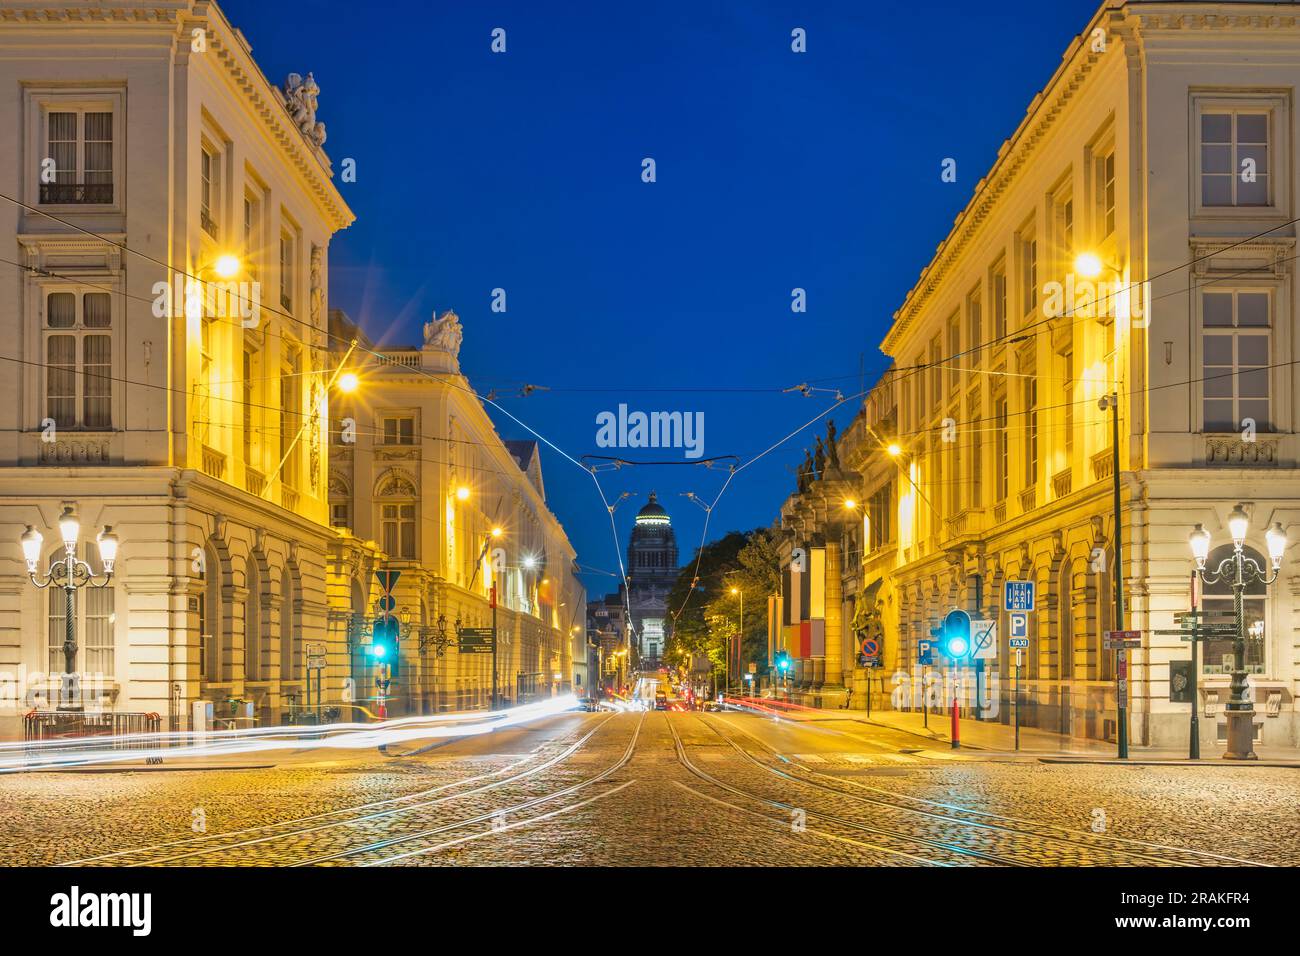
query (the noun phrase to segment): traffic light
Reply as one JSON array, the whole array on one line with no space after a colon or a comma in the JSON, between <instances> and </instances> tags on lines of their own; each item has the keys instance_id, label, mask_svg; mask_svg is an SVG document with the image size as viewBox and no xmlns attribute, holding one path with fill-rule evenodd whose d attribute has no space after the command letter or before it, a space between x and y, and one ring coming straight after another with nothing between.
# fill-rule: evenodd
<instances>
[{"instance_id":1,"label":"traffic light","mask_svg":"<svg viewBox=\"0 0 1300 956\"><path fill-rule=\"evenodd\" d=\"M783 650L777 653L775 660L776 667L779 673L783 676L787 675L792 664L789 653Z\"/></svg>"},{"instance_id":2,"label":"traffic light","mask_svg":"<svg viewBox=\"0 0 1300 956\"><path fill-rule=\"evenodd\" d=\"M368 650L373 663L387 665L389 669L389 677L397 676L400 655L398 642L399 624L395 617L380 617L375 619L372 631L372 640Z\"/></svg>"},{"instance_id":3,"label":"traffic light","mask_svg":"<svg viewBox=\"0 0 1300 956\"><path fill-rule=\"evenodd\" d=\"M971 619L969 614L962 610L952 610L945 616L940 632L940 649L948 657L956 662L968 659L972 652L971 629Z\"/></svg>"}]
</instances>

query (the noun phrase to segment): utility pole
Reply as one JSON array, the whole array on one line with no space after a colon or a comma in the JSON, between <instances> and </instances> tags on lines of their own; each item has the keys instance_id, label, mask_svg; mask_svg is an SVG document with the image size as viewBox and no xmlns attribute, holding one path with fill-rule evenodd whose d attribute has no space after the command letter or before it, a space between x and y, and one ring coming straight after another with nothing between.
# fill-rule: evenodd
<instances>
[{"instance_id":1,"label":"utility pole","mask_svg":"<svg viewBox=\"0 0 1300 956\"><path fill-rule=\"evenodd\" d=\"M491 710L497 710L499 705L498 692L498 654L497 587L494 579L490 589L490 600L492 620L492 667Z\"/></svg>"}]
</instances>

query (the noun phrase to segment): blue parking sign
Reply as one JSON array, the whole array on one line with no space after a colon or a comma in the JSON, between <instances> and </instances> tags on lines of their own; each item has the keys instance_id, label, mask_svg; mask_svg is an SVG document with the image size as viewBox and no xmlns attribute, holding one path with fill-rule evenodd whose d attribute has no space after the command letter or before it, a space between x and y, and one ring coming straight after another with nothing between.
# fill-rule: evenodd
<instances>
[{"instance_id":1,"label":"blue parking sign","mask_svg":"<svg viewBox=\"0 0 1300 956\"><path fill-rule=\"evenodd\" d=\"M1031 612L1035 610L1035 596L1034 581L1004 581L1004 610L1010 612Z\"/></svg>"},{"instance_id":2,"label":"blue parking sign","mask_svg":"<svg viewBox=\"0 0 1300 956\"><path fill-rule=\"evenodd\" d=\"M1026 613L1022 612L1015 612L1010 615L1010 628L1009 637L1013 639L1027 637L1027 626L1028 618ZM1014 644L1010 646L1018 646Z\"/></svg>"}]
</instances>

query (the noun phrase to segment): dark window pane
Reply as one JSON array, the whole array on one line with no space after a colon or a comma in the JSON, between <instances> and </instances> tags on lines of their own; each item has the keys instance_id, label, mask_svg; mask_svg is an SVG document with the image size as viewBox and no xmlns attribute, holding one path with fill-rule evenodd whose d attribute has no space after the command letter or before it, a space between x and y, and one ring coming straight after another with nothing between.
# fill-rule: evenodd
<instances>
[{"instance_id":1,"label":"dark window pane","mask_svg":"<svg viewBox=\"0 0 1300 956\"><path fill-rule=\"evenodd\" d=\"M1204 113L1201 118L1201 142L1206 143L1227 143L1231 141L1232 115L1227 113Z\"/></svg>"},{"instance_id":2,"label":"dark window pane","mask_svg":"<svg viewBox=\"0 0 1300 956\"><path fill-rule=\"evenodd\" d=\"M1238 426L1233 413L1233 402L1229 400L1218 399L1204 401L1204 430L1214 432L1233 432L1237 430Z\"/></svg>"},{"instance_id":3,"label":"dark window pane","mask_svg":"<svg viewBox=\"0 0 1300 956\"><path fill-rule=\"evenodd\" d=\"M1204 292L1203 297L1203 322L1206 327L1228 327L1232 326L1233 297L1231 293L1211 292Z\"/></svg>"},{"instance_id":4,"label":"dark window pane","mask_svg":"<svg viewBox=\"0 0 1300 956\"><path fill-rule=\"evenodd\" d=\"M1232 204L1232 174L1202 176L1202 206L1227 206Z\"/></svg>"},{"instance_id":5,"label":"dark window pane","mask_svg":"<svg viewBox=\"0 0 1300 956\"><path fill-rule=\"evenodd\" d=\"M1268 134L1268 117L1264 114L1238 114L1237 119L1237 142L1243 144L1255 144L1267 142Z\"/></svg>"}]
</instances>

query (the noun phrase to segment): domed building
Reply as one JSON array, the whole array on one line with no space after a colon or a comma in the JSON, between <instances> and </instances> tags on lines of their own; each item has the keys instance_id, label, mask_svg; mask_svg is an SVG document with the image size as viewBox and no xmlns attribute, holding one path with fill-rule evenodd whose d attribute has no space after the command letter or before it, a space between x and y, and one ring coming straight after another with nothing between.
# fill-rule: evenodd
<instances>
[{"instance_id":1,"label":"domed building","mask_svg":"<svg viewBox=\"0 0 1300 956\"><path fill-rule=\"evenodd\" d=\"M656 668L663 653L668 633L668 597L677 577L678 548L668 512L658 503L657 495L652 492L647 503L637 514L628 547L628 595L632 621L632 630L643 667Z\"/></svg>"}]
</instances>

